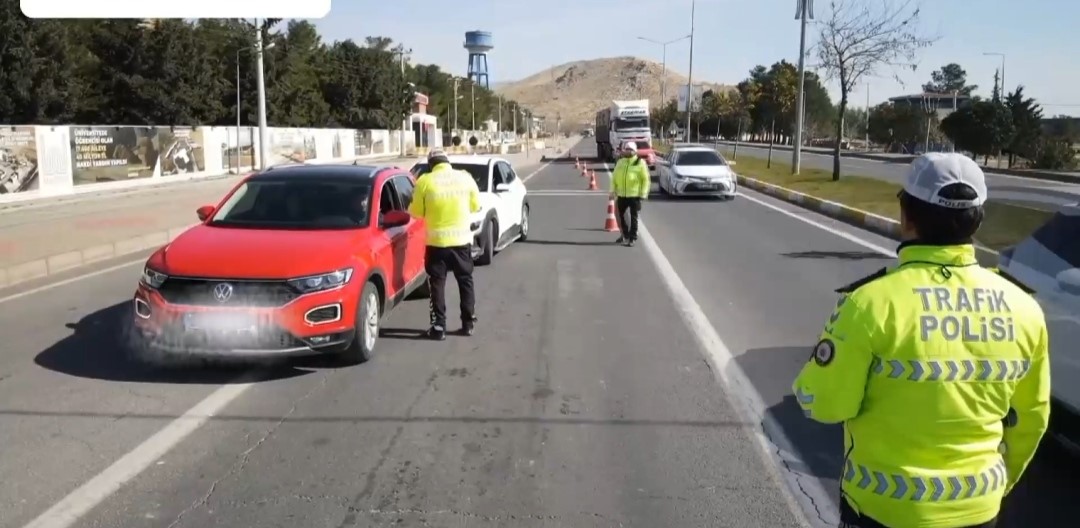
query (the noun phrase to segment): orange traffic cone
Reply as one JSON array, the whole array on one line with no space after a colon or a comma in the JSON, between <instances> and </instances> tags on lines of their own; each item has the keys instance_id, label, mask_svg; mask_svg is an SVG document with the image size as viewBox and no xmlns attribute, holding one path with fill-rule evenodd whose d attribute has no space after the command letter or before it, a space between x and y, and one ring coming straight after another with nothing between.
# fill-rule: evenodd
<instances>
[{"instance_id":1,"label":"orange traffic cone","mask_svg":"<svg viewBox=\"0 0 1080 528\"><path fill-rule=\"evenodd\" d=\"M595 171L589 171L589 175L590 179L589 183L588 190L598 190L598 188L595 175Z\"/></svg>"},{"instance_id":2,"label":"orange traffic cone","mask_svg":"<svg viewBox=\"0 0 1080 528\"><path fill-rule=\"evenodd\" d=\"M575 168L579 170L582 168L581 163L579 159L575 157Z\"/></svg>"},{"instance_id":3,"label":"orange traffic cone","mask_svg":"<svg viewBox=\"0 0 1080 528\"><path fill-rule=\"evenodd\" d=\"M615 215L615 200L609 200L607 207L607 215L604 226L604 230L610 232L616 232L620 231Z\"/></svg>"}]
</instances>

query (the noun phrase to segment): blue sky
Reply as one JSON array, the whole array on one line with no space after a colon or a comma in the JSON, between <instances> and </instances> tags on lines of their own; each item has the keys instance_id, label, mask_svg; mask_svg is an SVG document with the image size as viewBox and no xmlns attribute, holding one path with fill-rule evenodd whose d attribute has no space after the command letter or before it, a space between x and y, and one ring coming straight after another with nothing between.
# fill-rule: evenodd
<instances>
[{"instance_id":1,"label":"blue sky","mask_svg":"<svg viewBox=\"0 0 1080 528\"><path fill-rule=\"evenodd\" d=\"M520 79L554 65L576 60L631 55L661 61L661 47L636 39L639 35L663 41L689 34L691 0L464 0L448 2L429 0L335 0L329 17L314 21L327 41L376 35L390 37L412 49L416 61L435 64L462 76L467 68L467 53L462 47L466 30L491 30L496 48L488 57L492 82ZM878 78L867 79L871 104L876 104L892 96L917 92L932 70L955 61L967 69L969 82L980 86L979 92L988 94L1002 58L982 55L986 52L1006 53L1006 81L1009 87L1024 83L1026 92L1046 105L1043 113L1080 115L1080 8L1080 0L923 0L922 23L924 33L941 37L933 46L921 53L917 72L900 72L904 85L897 83L886 68ZM697 0L693 78L732 84L744 78L751 67L784 59L794 62L798 54L798 23L794 18L795 0ZM688 68L688 43L668 45L667 66L685 74ZM852 95L855 104L864 106L868 91L865 86ZM825 16L829 0L815 0L818 19ZM816 41L817 29L808 28L808 45ZM830 83L830 92L838 98L836 83Z\"/></svg>"}]
</instances>

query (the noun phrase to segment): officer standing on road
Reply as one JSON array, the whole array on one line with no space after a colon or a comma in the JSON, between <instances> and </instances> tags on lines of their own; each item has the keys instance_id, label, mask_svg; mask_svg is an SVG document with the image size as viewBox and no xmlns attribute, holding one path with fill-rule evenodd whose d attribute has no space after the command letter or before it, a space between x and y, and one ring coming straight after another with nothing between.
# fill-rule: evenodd
<instances>
[{"instance_id":1,"label":"officer standing on road","mask_svg":"<svg viewBox=\"0 0 1080 528\"><path fill-rule=\"evenodd\" d=\"M409 211L413 215L426 220L427 238L425 261L430 297L430 326L428 336L439 341L445 339L446 327L445 285L447 273L452 271L458 284L463 335L472 335L476 321L472 253L471 248L473 236L470 227L470 215L481 210L479 191L476 183L469 174L453 169L442 149L433 149L428 156L429 171L418 177Z\"/></svg>"},{"instance_id":2,"label":"officer standing on road","mask_svg":"<svg viewBox=\"0 0 1080 528\"><path fill-rule=\"evenodd\" d=\"M621 158L617 161L611 177L610 190L610 198L616 200L617 221L621 234L616 243L622 243L629 247L633 246L638 236L638 223L643 201L647 199L651 188L651 179L648 167L645 161L638 157L636 143L632 141L625 141L621 148Z\"/></svg>"},{"instance_id":3,"label":"officer standing on road","mask_svg":"<svg viewBox=\"0 0 1080 528\"><path fill-rule=\"evenodd\" d=\"M995 526L1003 497L1013 489L1033 456L1048 424L1050 389L1047 331L1043 312L1026 287L1004 273L979 266L972 239L982 221L987 189L981 168L961 154L930 153L914 160L900 195L901 240L896 264L838 290L841 296L811 356L794 383L793 392L809 418L825 424L845 424L845 458L841 476L841 527L882 528L987 528Z\"/></svg>"}]
</instances>

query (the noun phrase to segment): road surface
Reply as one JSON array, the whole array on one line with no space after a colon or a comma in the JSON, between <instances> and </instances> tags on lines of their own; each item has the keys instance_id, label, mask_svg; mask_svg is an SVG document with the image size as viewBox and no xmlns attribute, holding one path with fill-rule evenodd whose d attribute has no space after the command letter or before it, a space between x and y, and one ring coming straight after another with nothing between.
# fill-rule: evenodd
<instances>
[{"instance_id":1,"label":"road surface","mask_svg":"<svg viewBox=\"0 0 1080 528\"><path fill-rule=\"evenodd\" d=\"M1080 201L1080 185L1076 184L1047 181L995 173L987 171L987 181L991 198L1031 204L1039 204L1051 208L1061 205ZM907 163L896 163L857 158L842 158L842 171L846 174L856 174L891 182L898 185L902 184L906 175ZM804 151L802 165L808 168L827 170L831 171L833 162L831 154ZM749 156L767 160L769 148L740 144L738 148L738 156ZM774 149L773 159L790 165L792 154L790 150ZM721 151L726 156L731 157L733 149L730 145L721 145Z\"/></svg>"},{"instance_id":2,"label":"road surface","mask_svg":"<svg viewBox=\"0 0 1080 528\"><path fill-rule=\"evenodd\" d=\"M570 162L546 165L528 181L533 208L530 241L513 245L477 273L480 325L476 336L435 343L415 338L426 325L426 301L409 301L387 318L375 359L364 365L340 369L315 359L250 370L152 371L130 361L118 345L118 335L140 267L137 261L101 263L90 277L86 269L0 292L0 328L6 337L0 367L0 527L21 527L37 518L41 527L433 526L598 527L798 527L798 511L816 526L836 525L833 509L841 443L840 430L807 422L788 391L835 300L833 289L883 266L891 243L751 192L731 202L650 200L643 215L648 235L633 249L612 245L615 234L602 232L606 203L603 192L590 193ZM1076 515L1077 466L1048 444L1009 503L1003 527L1062 526ZM765 426L744 411L755 411L752 394L759 395ZM606 188L607 173L597 165L600 187ZM593 154L586 142L577 154Z\"/></svg>"}]
</instances>

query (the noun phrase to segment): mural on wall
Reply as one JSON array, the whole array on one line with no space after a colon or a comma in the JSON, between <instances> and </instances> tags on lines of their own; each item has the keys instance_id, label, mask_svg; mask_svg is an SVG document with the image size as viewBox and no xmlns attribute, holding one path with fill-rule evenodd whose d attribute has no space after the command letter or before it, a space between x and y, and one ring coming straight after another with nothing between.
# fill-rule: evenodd
<instances>
[{"instance_id":1,"label":"mural on wall","mask_svg":"<svg viewBox=\"0 0 1080 528\"><path fill-rule=\"evenodd\" d=\"M373 138L370 130L361 130L354 133L355 141L355 156L364 156L372 153L372 148Z\"/></svg>"},{"instance_id":2,"label":"mural on wall","mask_svg":"<svg viewBox=\"0 0 1080 528\"><path fill-rule=\"evenodd\" d=\"M271 146L268 156L268 166L283 164L301 163L317 157L315 135L314 131L302 129L272 129L270 133L270 142Z\"/></svg>"},{"instance_id":3,"label":"mural on wall","mask_svg":"<svg viewBox=\"0 0 1080 528\"><path fill-rule=\"evenodd\" d=\"M239 138L237 138L237 129L233 127L226 130L226 140L221 143L221 169L228 170L237 166L237 149L239 149L239 161L240 167L253 167L255 163L254 138L255 131L250 127L243 127L239 129Z\"/></svg>"},{"instance_id":4,"label":"mural on wall","mask_svg":"<svg viewBox=\"0 0 1080 528\"><path fill-rule=\"evenodd\" d=\"M39 186L39 177L38 160L35 127L30 126L0 127L0 194L7 194L37 190Z\"/></svg>"},{"instance_id":5,"label":"mural on wall","mask_svg":"<svg viewBox=\"0 0 1080 528\"><path fill-rule=\"evenodd\" d=\"M160 145L162 154L159 158L160 164L160 175L165 176L181 174L199 173L205 170L204 142L202 130L189 127L166 128L161 126L158 130L156 141Z\"/></svg>"},{"instance_id":6,"label":"mural on wall","mask_svg":"<svg viewBox=\"0 0 1080 528\"><path fill-rule=\"evenodd\" d=\"M103 126L99 127L70 127L73 176L73 185L78 185L145 178L156 175L165 176L203 172L206 168L203 133L200 129L189 127L122 127Z\"/></svg>"}]
</instances>

